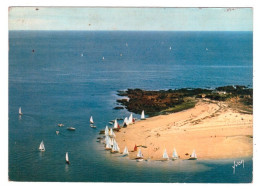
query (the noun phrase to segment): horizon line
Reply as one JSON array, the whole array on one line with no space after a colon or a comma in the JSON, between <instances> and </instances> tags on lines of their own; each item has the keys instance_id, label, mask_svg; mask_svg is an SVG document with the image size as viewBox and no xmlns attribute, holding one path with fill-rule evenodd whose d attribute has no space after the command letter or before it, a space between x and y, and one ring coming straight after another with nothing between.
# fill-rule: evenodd
<instances>
[{"instance_id":1,"label":"horizon line","mask_svg":"<svg viewBox=\"0 0 260 190\"><path fill-rule=\"evenodd\" d=\"M36 30L23 30L11 29L13 30L8 30L8 32L13 31L69 31L76 31L93 32L253 32L253 30L46 30L42 29Z\"/></svg>"}]
</instances>

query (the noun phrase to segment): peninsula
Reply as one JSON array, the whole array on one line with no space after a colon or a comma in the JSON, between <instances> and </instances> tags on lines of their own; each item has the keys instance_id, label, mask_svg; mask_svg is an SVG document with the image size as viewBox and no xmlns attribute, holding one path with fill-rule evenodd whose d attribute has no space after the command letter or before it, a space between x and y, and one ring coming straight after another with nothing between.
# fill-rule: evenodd
<instances>
[{"instance_id":1,"label":"peninsula","mask_svg":"<svg viewBox=\"0 0 260 190\"><path fill-rule=\"evenodd\" d=\"M129 89L125 92L118 92L123 96L127 96L129 99L122 99L118 101L130 111L136 113L140 113L143 109L148 113L153 116L145 120L137 121L116 133L116 139L121 151L126 145L130 153L129 157L134 159L137 153L134 149L135 145L142 149L144 159L161 160L165 148L170 158L175 148L181 159L188 159L195 148L198 159L213 159L236 158L252 156L253 152L253 137L252 90L244 86L228 86L217 88L213 90L205 89L185 89L162 91L148 91L137 89Z\"/></svg>"}]
</instances>

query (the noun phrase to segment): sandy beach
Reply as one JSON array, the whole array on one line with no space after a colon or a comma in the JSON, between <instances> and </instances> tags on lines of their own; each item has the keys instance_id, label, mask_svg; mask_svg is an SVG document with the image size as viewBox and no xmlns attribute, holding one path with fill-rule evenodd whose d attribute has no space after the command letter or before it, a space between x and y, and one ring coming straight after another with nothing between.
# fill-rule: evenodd
<instances>
[{"instance_id":1,"label":"sandy beach","mask_svg":"<svg viewBox=\"0 0 260 190\"><path fill-rule=\"evenodd\" d=\"M118 143L121 152L123 151L125 146L127 146L130 153L129 156L133 160L136 156L137 152L133 152L135 145L139 146L140 145L148 147L146 148L141 148L145 159L157 160L161 160L165 147L169 156L171 159L174 147L181 159L188 159L195 148L198 159L214 159L235 158L252 156L253 152L253 114L244 114L230 108L227 103L202 100L197 103L195 107L181 112L157 116L138 121L134 124L130 125L116 133L116 140Z\"/></svg>"}]
</instances>

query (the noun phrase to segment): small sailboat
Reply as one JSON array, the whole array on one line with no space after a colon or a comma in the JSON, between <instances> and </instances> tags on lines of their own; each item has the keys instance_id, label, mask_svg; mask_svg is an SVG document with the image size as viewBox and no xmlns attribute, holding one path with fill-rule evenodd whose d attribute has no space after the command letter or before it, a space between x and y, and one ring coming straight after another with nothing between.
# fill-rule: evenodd
<instances>
[{"instance_id":1,"label":"small sailboat","mask_svg":"<svg viewBox=\"0 0 260 190\"><path fill-rule=\"evenodd\" d=\"M163 161L165 161L169 160L169 157L167 153L167 150L165 148L163 155Z\"/></svg>"},{"instance_id":2,"label":"small sailboat","mask_svg":"<svg viewBox=\"0 0 260 190\"><path fill-rule=\"evenodd\" d=\"M90 124L91 129L92 128L96 128L96 126L92 124Z\"/></svg>"},{"instance_id":3,"label":"small sailboat","mask_svg":"<svg viewBox=\"0 0 260 190\"><path fill-rule=\"evenodd\" d=\"M91 115L90 120L90 124L94 124L93 117Z\"/></svg>"},{"instance_id":4,"label":"small sailboat","mask_svg":"<svg viewBox=\"0 0 260 190\"><path fill-rule=\"evenodd\" d=\"M113 146L111 152L112 153L117 153L121 150L120 149L116 141L113 139Z\"/></svg>"},{"instance_id":5,"label":"small sailboat","mask_svg":"<svg viewBox=\"0 0 260 190\"><path fill-rule=\"evenodd\" d=\"M68 127L67 130L71 131L75 131L77 129L73 127Z\"/></svg>"},{"instance_id":6,"label":"small sailboat","mask_svg":"<svg viewBox=\"0 0 260 190\"><path fill-rule=\"evenodd\" d=\"M114 133L112 128L110 128L109 135L110 137L115 138L116 137L115 133Z\"/></svg>"},{"instance_id":7,"label":"small sailboat","mask_svg":"<svg viewBox=\"0 0 260 190\"><path fill-rule=\"evenodd\" d=\"M128 43L126 43L126 47L128 47Z\"/></svg>"},{"instance_id":8,"label":"small sailboat","mask_svg":"<svg viewBox=\"0 0 260 190\"><path fill-rule=\"evenodd\" d=\"M208 51L208 48L206 48L206 51Z\"/></svg>"},{"instance_id":9,"label":"small sailboat","mask_svg":"<svg viewBox=\"0 0 260 190\"><path fill-rule=\"evenodd\" d=\"M105 136L109 136L109 131L108 126L106 126L105 131Z\"/></svg>"},{"instance_id":10,"label":"small sailboat","mask_svg":"<svg viewBox=\"0 0 260 190\"><path fill-rule=\"evenodd\" d=\"M63 127L65 125L61 123L58 124L59 127Z\"/></svg>"},{"instance_id":11,"label":"small sailboat","mask_svg":"<svg viewBox=\"0 0 260 190\"><path fill-rule=\"evenodd\" d=\"M22 115L21 107L19 107L19 115Z\"/></svg>"},{"instance_id":12,"label":"small sailboat","mask_svg":"<svg viewBox=\"0 0 260 190\"><path fill-rule=\"evenodd\" d=\"M71 164L70 163L68 155L68 152L66 152L65 159L67 164Z\"/></svg>"},{"instance_id":13,"label":"small sailboat","mask_svg":"<svg viewBox=\"0 0 260 190\"><path fill-rule=\"evenodd\" d=\"M141 162L139 161L143 161L143 155L141 151L141 149L139 149L137 156L136 161Z\"/></svg>"},{"instance_id":14,"label":"small sailboat","mask_svg":"<svg viewBox=\"0 0 260 190\"><path fill-rule=\"evenodd\" d=\"M141 120L145 120L145 118L144 109L141 114Z\"/></svg>"},{"instance_id":15,"label":"small sailboat","mask_svg":"<svg viewBox=\"0 0 260 190\"><path fill-rule=\"evenodd\" d=\"M115 118L114 127L112 128L117 129L118 127L117 118L116 120Z\"/></svg>"},{"instance_id":16,"label":"small sailboat","mask_svg":"<svg viewBox=\"0 0 260 190\"><path fill-rule=\"evenodd\" d=\"M105 59L103 55L102 60L104 60Z\"/></svg>"},{"instance_id":17,"label":"small sailboat","mask_svg":"<svg viewBox=\"0 0 260 190\"><path fill-rule=\"evenodd\" d=\"M172 160L177 160L179 158L177 152L175 148L174 147L172 158Z\"/></svg>"},{"instance_id":18,"label":"small sailboat","mask_svg":"<svg viewBox=\"0 0 260 190\"><path fill-rule=\"evenodd\" d=\"M129 153L127 147L125 145L125 148L123 152L123 156L125 156L129 155Z\"/></svg>"},{"instance_id":19,"label":"small sailboat","mask_svg":"<svg viewBox=\"0 0 260 190\"><path fill-rule=\"evenodd\" d=\"M59 131L56 131L56 134L59 135Z\"/></svg>"},{"instance_id":20,"label":"small sailboat","mask_svg":"<svg viewBox=\"0 0 260 190\"><path fill-rule=\"evenodd\" d=\"M190 160L197 160L197 156L195 150L193 150L192 154L189 159Z\"/></svg>"},{"instance_id":21,"label":"small sailboat","mask_svg":"<svg viewBox=\"0 0 260 190\"><path fill-rule=\"evenodd\" d=\"M105 150L111 150L112 148L110 141L109 139L106 143Z\"/></svg>"},{"instance_id":22,"label":"small sailboat","mask_svg":"<svg viewBox=\"0 0 260 190\"><path fill-rule=\"evenodd\" d=\"M82 53L81 56L82 57L85 55Z\"/></svg>"},{"instance_id":23,"label":"small sailboat","mask_svg":"<svg viewBox=\"0 0 260 190\"><path fill-rule=\"evenodd\" d=\"M42 140L39 147L39 150L43 152L44 150L45 152L45 148L44 143Z\"/></svg>"},{"instance_id":24,"label":"small sailboat","mask_svg":"<svg viewBox=\"0 0 260 190\"><path fill-rule=\"evenodd\" d=\"M132 113L131 113L128 120L128 124L132 124L133 122L133 117Z\"/></svg>"},{"instance_id":25,"label":"small sailboat","mask_svg":"<svg viewBox=\"0 0 260 190\"><path fill-rule=\"evenodd\" d=\"M173 48L170 46L169 49L170 50Z\"/></svg>"},{"instance_id":26,"label":"small sailboat","mask_svg":"<svg viewBox=\"0 0 260 190\"><path fill-rule=\"evenodd\" d=\"M123 123L123 127L127 127L128 123L128 118L126 116Z\"/></svg>"}]
</instances>

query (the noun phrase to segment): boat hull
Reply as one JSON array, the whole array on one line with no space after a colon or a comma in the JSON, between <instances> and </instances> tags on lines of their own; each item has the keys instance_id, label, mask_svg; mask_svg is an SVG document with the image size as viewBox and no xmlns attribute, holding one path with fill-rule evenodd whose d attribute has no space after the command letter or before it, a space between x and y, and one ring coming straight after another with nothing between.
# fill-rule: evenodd
<instances>
[{"instance_id":1,"label":"boat hull","mask_svg":"<svg viewBox=\"0 0 260 190\"><path fill-rule=\"evenodd\" d=\"M141 162L145 159L141 158L137 158L136 160L137 162Z\"/></svg>"},{"instance_id":2,"label":"boat hull","mask_svg":"<svg viewBox=\"0 0 260 190\"><path fill-rule=\"evenodd\" d=\"M77 129L73 128L67 128L67 130L71 131L75 131Z\"/></svg>"},{"instance_id":3,"label":"boat hull","mask_svg":"<svg viewBox=\"0 0 260 190\"><path fill-rule=\"evenodd\" d=\"M197 160L197 158L192 158L194 157L187 159L189 160Z\"/></svg>"},{"instance_id":4,"label":"boat hull","mask_svg":"<svg viewBox=\"0 0 260 190\"><path fill-rule=\"evenodd\" d=\"M111 151L112 154L119 153L119 151Z\"/></svg>"}]
</instances>

